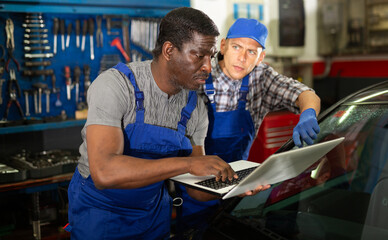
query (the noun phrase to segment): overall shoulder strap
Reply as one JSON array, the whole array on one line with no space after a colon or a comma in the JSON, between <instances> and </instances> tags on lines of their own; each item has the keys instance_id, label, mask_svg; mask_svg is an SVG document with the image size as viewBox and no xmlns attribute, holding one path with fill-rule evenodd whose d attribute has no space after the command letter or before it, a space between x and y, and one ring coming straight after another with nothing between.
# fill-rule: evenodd
<instances>
[{"instance_id":1,"label":"overall shoulder strap","mask_svg":"<svg viewBox=\"0 0 388 240\"><path fill-rule=\"evenodd\" d=\"M136 114L136 122L144 122L144 104L143 106L144 99L144 95L142 91L140 91L137 85L134 75L129 67L125 64L120 62L116 66L112 67L118 70L128 77L128 78L133 86L135 91Z\"/></svg>"},{"instance_id":2,"label":"overall shoulder strap","mask_svg":"<svg viewBox=\"0 0 388 240\"><path fill-rule=\"evenodd\" d=\"M210 74L208 79L206 80L205 87L204 91L209 100L209 104L215 112L216 110L215 94L215 90L214 88L212 75Z\"/></svg>"},{"instance_id":3,"label":"overall shoulder strap","mask_svg":"<svg viewBox=\"0 0 388 240\"><path fill-rule=\"evenodd\" d=\"M239 101L239 108L241 108L245 109L247 98L247 97L249 90L249 74L243 78L241 87L239 93L240 94Z\"/></svg>"},{"instance_id":4,"label":"overall shoulder strap","mask_svg":"<svg viewBox=\"0 0 388 240\"><path fill-rule=\"evenodd\" d=\"M186 131L186 127L187 123L191 116L191 115L197 104L197 95L196 91L190 91L189 93L188 100L186 106L182 109L181 114L181 118L179 122L178 123L178 131L182 133L184 135Z\"/></svg>"}]
</instances>

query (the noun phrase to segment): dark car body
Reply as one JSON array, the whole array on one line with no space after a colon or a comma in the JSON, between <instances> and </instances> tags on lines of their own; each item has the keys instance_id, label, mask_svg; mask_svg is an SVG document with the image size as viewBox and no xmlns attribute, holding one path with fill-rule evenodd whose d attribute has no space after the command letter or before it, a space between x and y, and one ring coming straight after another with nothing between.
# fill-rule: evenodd
<instances>
[{"instance_id":1,"label":"dark car body","mask_svg":"<svg viewBox=\"0 0 388 240\"><path fill-rule=\"evenodd\" d=\"M301 174L295 178L273 185L270 189L253 196L242 198L234 198L224 202L215 216L211 220L202 239L324 239L388 239L388 81L361 90L345 98L318 116L321 130L315 142L320 142L339 137L345 137L344 141ZM280 152L287 151L295 147L291 139L277 151Z\"/></svg>"}]
</instances>

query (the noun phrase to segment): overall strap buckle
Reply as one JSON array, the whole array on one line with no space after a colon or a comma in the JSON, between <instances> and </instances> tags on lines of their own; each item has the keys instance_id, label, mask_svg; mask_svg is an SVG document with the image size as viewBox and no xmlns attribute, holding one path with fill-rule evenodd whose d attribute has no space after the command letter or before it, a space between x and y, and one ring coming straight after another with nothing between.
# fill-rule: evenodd
<instances>
[{"instance_id":1,"label":"overall strap buckle","mask_svg":"<svg viewBox=\"0 0 388 240\"><path fill-rule=\"evenodd\" d=\"M205 90L204 90L206 95L208 98L210 103L213 104L215 101L215 91L213 83L212 75L210 74L207 80L206 81L205 86Z\"/></svg>"},{"instance_id":2,"label":"overall strap buckle","mask_svg":"<svg viewBox=\"0 0 388 240\"><path fill-rule=\"evenodd\" d=\"M143 105L144 99L144 95L142 91L135 91L136 105L136 111L139 111L144 110L144 103Z\"/></svg>"},{"instance_id":3,"label":"overall strap buckle","mask_svg":"<svg viewBox=\"0 0 388 240\"><path fill-rule=\"evenodd\" d=\"M247 90L240 90L240 96L239 101L246 101L247 100L247 96L249 91Z\"/></svg>"},{"instance_id":4,"label":"overall strap buckle","mask_svg":"<svg viewBox=\"0 0 388 240\"><path fill-rule=\"evenodd\" d=\"M245 102L247 101L247 97L249 90L249 74L247 75L243 78L239 93L240 93L240 96L239 101L245 101Z\"/></svg>"},{"instance_id":5,"label":"overall strap buckle","mask_svg":"<svg viewBox=\"0 0 388 240\"><path fill-rule=\"evenodd\" d=\"M214 103L215 99L215 91L216 90L212 89L207 90L209 89L205 90L205 91L210 103Z\"/></svg>"},{"instance_id":6,"label":"overall strap buckle","mask_svg":"<svg viewBox=\"0 0 388 240\"><path fill-rule=\"evenodd\" d=\"M191 114L187 112L188 111L184 108L183 110L182 108L181 116L181 120L180 118L179 124L184 125L182 126L186 126L186 125L189 119Z\"/></svg>"}]
</instances>

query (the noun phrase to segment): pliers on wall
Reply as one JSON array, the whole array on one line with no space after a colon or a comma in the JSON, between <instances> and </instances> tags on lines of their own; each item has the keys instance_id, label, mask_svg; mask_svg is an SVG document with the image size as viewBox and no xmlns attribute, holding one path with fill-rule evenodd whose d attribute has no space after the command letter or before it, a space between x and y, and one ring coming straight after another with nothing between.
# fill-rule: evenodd
<instances>
[{"instance_id":1,"label":"pliers on wall","mask_svg":"<svg viewBox=\"0 0 388 240\"><path fill-rule=\"evenodd\" d=\"M23 111L19 102L16 98L21 96L21 92L20 87L17 81L15 71L16 70L12 69L10 71L10 77L9 81L8 86L9 99L7 104L3 118L3 120L7 120L8 115L10 107L11 107L12 103L15 103L18 109L19 113L24 120L24 116ZM16 86L16 90L15 88Z\"/></svg>"},{"instance_id":2,"label":"pliers on wall","mask_svg":"<svg viewBox=\"0 0 388 240\"><path fill-rule=\"evenodd\" d=\"M7 39L6 43L6 47L8 51L8 59L5 66L5 67L8 73L9 71L9 64L12 58L17 67L17 70L20 71L20 66L18 62L15 58L13 54L14 48L15 50L14 35L14 26L13 22L9 17L6 21L6 27L5 27Z\"/></svg>"}]
</instances>

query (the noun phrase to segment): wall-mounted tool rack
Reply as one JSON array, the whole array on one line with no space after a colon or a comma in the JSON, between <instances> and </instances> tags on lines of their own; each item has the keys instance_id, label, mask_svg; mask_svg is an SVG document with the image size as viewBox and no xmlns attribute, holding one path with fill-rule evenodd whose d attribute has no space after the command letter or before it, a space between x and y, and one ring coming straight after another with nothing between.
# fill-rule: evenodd
<instances>
[{"instance_id":1,"label":"wall-mounted tool rack","mask_svg":"<svg viewBox=\"0 0 388 240\"><path fill-rule=\"evenodd\" d=\"M163 16L175 7L190 6L190 0L118 0L114 1L102 0L28 0L0 1L0 46L0 78L0 92L3 101L0 105L0 162L21 151L36 152L57 149L78 149L80 142L80 131L86 119L77 119L76 111L87 107L85 103L85 96L89 82L93 81L99 73L120 61L124 62L152 59L151 50L156 39L158 23ZM37 179L7 184L0 184L1 197L20 193L15 187L30 195L33 208L28 211L33 213L31 217L32 225L31 237L38 239L50 238L40 227L41 223L39 197L43 191L55 190L60 186L67 186L72 175L57 175L46 179ZM11 53L20 65L19 70L15 61L11 60L8 66L9 71L5 70L8 59L6 26L12 21L15 47ZM25 228L12 223L12 218L2 224L14 231ZM5 112L10 99L18 101L12 101L5 121ZM78 47L76 29L79 21L80 34ZM54 34L57 30L55 54L54 52ZM82 35L82 28L89 25L85 30L85 39ZM17 103L21 105L22 116L18 110ZM92 38L89 31L93 25ZM91 39L93 39L93 48L91 48ZM20 97L18 90L17 83L20 88ZM4 47L4 62L2 57ZM11 216L11 211L5 211ZM11 88L7 87L12 82Z\"/></svg>"},{"instance_id":2,"label":"wall-mounted tool rack","mask_svg":"<svg viewBox=\"0 0 388 240\"><path fill-rule=\"evenodd\" d=\"M58 123L58 127L66 127L59 123L64 121L78 119L77 111L87 108L85 101L88 86L97 76L101 72L120 61L125 62L152 59L151 51L155 43L160 19L173 8L191 5L189 0L159 1L145 1L69 0L65 1L34 0L30 1L12 0L0 2L0 56L0 90L2 103L0 99L0 130L5 132L20 131L20 126L35 124L40 124L40 129L44 129L45 123ZM9 22L12 22L13 28L14 49L11 51L16 61L12 59L6 64L9 58L7 44L10 34L6 30ZM80 120L78 124L83 125L84 120ZM4 61L1 60L2 53L4 53ZM20 104L21 113L17 105Z\"/></svg>"}]
</instances>

